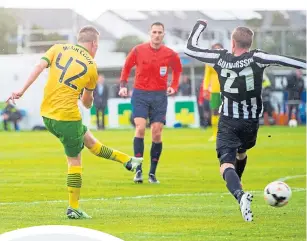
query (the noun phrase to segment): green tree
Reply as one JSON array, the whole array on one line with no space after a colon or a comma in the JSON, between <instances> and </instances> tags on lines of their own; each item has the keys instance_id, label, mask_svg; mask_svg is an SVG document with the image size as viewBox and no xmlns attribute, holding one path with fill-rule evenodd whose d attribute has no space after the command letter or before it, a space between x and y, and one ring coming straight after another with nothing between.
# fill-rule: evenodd
<instances>
[{"instance_id":1,"label":"green tree","mask_svg":"<svg viewBox=\"0 0 307 241\"><path fill-rule=\"evenodd\" d=\"M130 52L133 47L143 42L143 41L136 36L130 35L123 37L116 42L116 46L115 51L119 52L123 52L127 54Z\"/></svg>"},{"instance_id":2,"label":"green tree","mask_svg":"<svg viewBox=\"0 0 307 241\"><path fill-rule=\"evenodd\" d=\"M16 53L17 43L16 39L17 33L17 25L15 16L8 10L4 8L0 8L0 54L11 54Z\"/></svg>"}]
</instances>

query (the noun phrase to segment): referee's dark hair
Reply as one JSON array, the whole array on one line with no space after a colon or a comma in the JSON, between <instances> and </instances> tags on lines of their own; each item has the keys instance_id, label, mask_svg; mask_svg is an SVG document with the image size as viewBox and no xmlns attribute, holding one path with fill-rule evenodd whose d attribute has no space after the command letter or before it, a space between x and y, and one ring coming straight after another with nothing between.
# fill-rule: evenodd
<instances>
[{"instance_id":1,"label":"referee's dark hair","mask_svg":"<svg viewBox=\"0 0 307 241\"><path fill-rule=\"evenodd\" d=\"M151 24L151 28L154 26L162 26L163 30L164 30L164 24L160 22L155 22Z\"/></svg>"}]
</instances>

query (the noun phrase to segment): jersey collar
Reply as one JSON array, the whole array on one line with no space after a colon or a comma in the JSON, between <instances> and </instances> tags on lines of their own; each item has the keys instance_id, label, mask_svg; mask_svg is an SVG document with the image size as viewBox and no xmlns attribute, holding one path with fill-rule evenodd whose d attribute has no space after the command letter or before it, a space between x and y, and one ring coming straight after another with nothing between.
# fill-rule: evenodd
<instances>
[{"instance_id":1,"label":"jersey collar","mask_svg":"<svg viewBox=\"0 0 307 241\"><path fill-rule=\"evenodd\" d=\"M83 49L87 52L89 53L88 49L87 49L84 47L78 44L76 44L76 46Z\"/></svg>"}]
</instances>

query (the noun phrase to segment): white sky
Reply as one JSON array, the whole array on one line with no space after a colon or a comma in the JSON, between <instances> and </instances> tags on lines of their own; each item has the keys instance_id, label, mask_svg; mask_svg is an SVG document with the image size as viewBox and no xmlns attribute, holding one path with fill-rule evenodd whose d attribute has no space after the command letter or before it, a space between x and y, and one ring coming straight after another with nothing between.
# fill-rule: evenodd
<instances>
[{"instance_id":1,"label":"white sky","mask_svg":"<svg viewBox=\"0 0 307 241\"><path fill-rule=\"evenodd\" d=\"M155 0L151 1L141 0L83 0L31 0L0 0L0 7L34 8L72 8L90 20L94 20L103 12L110 9L131 10L210 10L227 10L231 9L236 10L242 9L259 10L267 10L271 9L276 10L306 10L306 4L305 0L293 0L289 1L283 0L282 1L278 0ZM174 7L173 1L177 3Z\"/></svg>"}]
</instances>

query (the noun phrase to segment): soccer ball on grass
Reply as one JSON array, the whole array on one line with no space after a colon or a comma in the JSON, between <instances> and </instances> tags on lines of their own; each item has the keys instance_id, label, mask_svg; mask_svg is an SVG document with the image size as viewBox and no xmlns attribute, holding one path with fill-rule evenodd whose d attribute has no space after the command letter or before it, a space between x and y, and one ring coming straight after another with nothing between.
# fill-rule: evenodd
<instances>
[{"instance_id":1,"label":"soccer ball on grass","mask_svg":"<svg viewBox=\"0 0 307 241\"><path fill-rule=\"evenodd\" d=\"M285 183L281 181L275 181L270 183L265 187L264 192L264 198L267 204L274 207L282 207L286 205L291 197L292 193L291 188Z\"/></svg>"}]
</instances>

